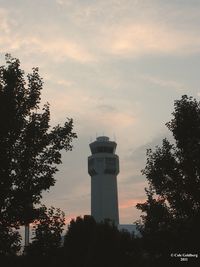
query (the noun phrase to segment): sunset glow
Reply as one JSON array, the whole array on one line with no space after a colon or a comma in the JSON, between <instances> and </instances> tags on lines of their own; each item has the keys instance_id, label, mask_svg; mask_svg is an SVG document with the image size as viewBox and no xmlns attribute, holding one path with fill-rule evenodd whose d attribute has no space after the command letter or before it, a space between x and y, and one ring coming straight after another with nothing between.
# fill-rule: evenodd
<instances>
[{"instance_id":1,"label":"sunset glow","mask_svg":"<svg viewBox=\"0 0 200 267\"><path fill-rule=\"evenodd\" d=\"M20 59L22 68L26 73L31 72L32 67L39 67L39 72L44 82L42 93L42 103L50 102L51 120L51 125L62 124L68 117L74 119L74 130L78 136L72 151L67 153L63 152L63 163L56 175L57 182L49 191L44 193L42 201L45 205L59 207L66 213L66 225L74 217L90 213L90 177L87 172L87 158L90 154L89 143L100 135L106 135L117 142L117 148L116 152L120 160L120 172L118 176L118 192L121 223L131 223L140 218L140 213L134 206L139 202L144 202L146 197L144 189L147 184L145 177L141 175L141 171L146 165L146 149L159 145L164 137L171 138L164 123L170 120L173 109L173 102L184 94L200 98L199 58L200 50L200 1L194 1L164 1L108 0L86 1L78 0L10 1L0 0L0 53L1 65L5 63L3 58L5 53L11 53L12 56Z\"/></svg>"}]
</instances>

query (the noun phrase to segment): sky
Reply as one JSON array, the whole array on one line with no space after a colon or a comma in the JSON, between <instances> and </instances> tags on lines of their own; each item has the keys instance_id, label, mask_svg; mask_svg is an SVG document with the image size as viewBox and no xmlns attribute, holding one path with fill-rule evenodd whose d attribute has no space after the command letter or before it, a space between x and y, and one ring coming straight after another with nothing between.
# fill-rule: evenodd
<instances>
[{"instance_id":1,"label":"sky","mask_svg":"<svg viewBox=\"0 0 200 267\"><path fill-rule=\"evenodd\" d=\"M42 97L42 103L50 102L51 112L51 125L62 124L67 118L74 118L74 130L79 137L73 141L73 152L63 152L63 163L56 175L56 185L43 194L42 203L60 208L66 213L66 222L79 215L90 214L90 177L87 172L87 158L90 154L89 143L95 140L96 136L105 135L117 142L117 153L120 159L120 173L118 177L118 188L120 223L125 224L131 224L140 218L140 213L134 206L139 202L144 202L146 198L144 189L147 185L146 178L141 175L141 169L145 168L146 156L146 149L160 145L164 137L172 138L165 125L172 117L174 100L180 99L183 94L191 95L199 100L200 96L200 0L59 0L0 0L0 65L5 64L4 57L5 53L9 53L13 56L20 59L22 68L28 73L35 67L39 67L39 72L44 82Z\"/></svg>"}]
</instances>

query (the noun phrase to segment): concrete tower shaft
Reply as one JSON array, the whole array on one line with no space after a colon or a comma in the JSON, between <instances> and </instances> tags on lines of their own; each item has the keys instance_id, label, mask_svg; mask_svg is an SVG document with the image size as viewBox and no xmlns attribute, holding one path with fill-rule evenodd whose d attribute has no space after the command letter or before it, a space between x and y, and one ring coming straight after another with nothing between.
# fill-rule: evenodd
<instances>
[{"instance_id":1,"label":"concrete tower shaft","mask_svg":"<svg viewBox=\"0 0 200 267\"><path fill-rule=\"evenodd\" d=\"M110 141L108 137L102 136L95 139L97 140L90 144L90 147L92 155L88 157L88 171L91 177L91 214L97 222L101 222L105 219L111 219L115 224L119 224L118 200L117 183L117 175L119 172L119 157L115 154L116 146L117 146L116 142Z\"/></svg>"}]
</instances>

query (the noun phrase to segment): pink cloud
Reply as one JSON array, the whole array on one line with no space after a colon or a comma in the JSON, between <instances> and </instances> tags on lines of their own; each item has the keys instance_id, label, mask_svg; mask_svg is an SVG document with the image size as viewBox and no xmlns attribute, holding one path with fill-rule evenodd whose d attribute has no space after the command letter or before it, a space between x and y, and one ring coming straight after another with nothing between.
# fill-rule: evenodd
<instances>
[{"instance_id":1,"label":"pink cloud","mask_svg":"<svg viewBox=\"0 0 200 267\"><path fill-rule=\"evenodd\" d=\"M152 53L191 53L199 51L200 39L196 34L188 32L186 35L185 32L179 31L158 23L144 22L133 22L119 25L108 28L106 37L107 41L104 42L108 48L108 51L112 54L123 56L129 55L136 56Z\"/></svg>"},{"instance_id":2,"label":"pink cloud","mask_svg":"<svg viewBox=\"0 0 200 267\"><path fill-rule=\"evenodd\" d=\"M77 219L75 218L79 215L73 214L69 214L71 215L65 216L65 225L69 225L72 219Z\"/></svg>"},{"instance_id":3,"label":"pink cloud","mask_svg":"<svg viewBox=\"0 0 200 267\"><path fill-rule=\"evenodd\" d=\"M138 204L136 203L142 203L146 201L145 199L130 199L123 201L119 206L119 208L120 210L129 208L134 207Z\"/></svg>"}]
</instances>

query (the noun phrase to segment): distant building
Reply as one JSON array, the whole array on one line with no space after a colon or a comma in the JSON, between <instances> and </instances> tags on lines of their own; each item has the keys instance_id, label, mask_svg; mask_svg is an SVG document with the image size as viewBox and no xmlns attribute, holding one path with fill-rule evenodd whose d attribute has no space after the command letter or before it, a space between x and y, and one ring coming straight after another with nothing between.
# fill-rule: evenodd
<instances>
[{"instance_id":1,"label":"distant building","mask_svg":"<svg viewBox=\"0 0 200 267\"><path fill-rule=\"evenodd\" d=\"M119 223L118 198L117 183L117 176L119 172L119 157L115 153L116 148L117 144L113 141L110 141L108 137L104 136L100 136L102 137L97 137L96 141L92 142L90 145L92 155L88 157L88 172L91 177L91 214L97 222L105 221L103 220L108 219L113 221L117 226Z\"/></svg>"},{"instance_id":2,"label":"distant building","mask_svg":"<svg viewBox=\"0 0 200 267\"><path fill-rule=\"evenodd\" d=\"M136 237L141 237L141 234L138 230L136 224L119 224L118 226L118 230L121 231L127 231L132 234L133 232Z\"/></svg>"}]
</instances>

